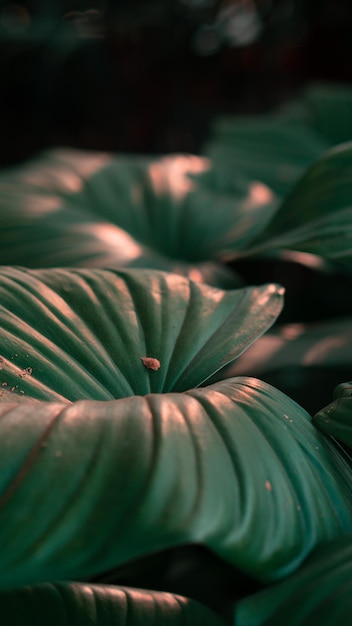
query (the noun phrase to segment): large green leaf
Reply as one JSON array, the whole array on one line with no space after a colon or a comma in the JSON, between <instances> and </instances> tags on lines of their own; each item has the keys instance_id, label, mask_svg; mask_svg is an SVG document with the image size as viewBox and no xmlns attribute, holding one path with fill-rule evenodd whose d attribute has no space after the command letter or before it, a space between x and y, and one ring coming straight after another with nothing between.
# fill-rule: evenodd
<instances>
[{"instance_id":1,"label":"large green leaf","mask_svg":"<svg viewBox=\"0 0 352 626\"><path fill-rule=\"evenodd\" d=\"M212 163L204 157L177 155L158 158L113 156L105 154L61 149L46 152L33 161L3 173L0 177L0 210L3 218L0 236L0 263L22 265L34 268L60 266L123 267L144 267L173 271L227 288L236 284L236 275L217 262L230 252L245 247L266 224L276 206L275 196L263 183L235 181L233 173L224 176L221 164Z\"/></svg>"},{"instance_id":2,"label":"large green leaf","mask_svg":"<svg viewBox=\"0 0 352 626\"><path fill-rule=\"evenodd\" d=\"M2 623L7 626L49 626L127 626L224 626L224 622L208 609L194 601L168 593L152 592L136 589L76 583L44 583L39 585L1 593L0 598L0 611Z\"/></svg>"},{"instance_id":3,"label":"large green leaf","mask_svg":"<svg viewBox=\"0 0 352 626\"><path fill-rule=\"evenodd\" d=\"M237 378L182 393L152 394L107 402L81 401L73 403L0 403L0 554L0 586L7 587L61 579L86 579L141 556L170 547L190 543L202 544L233 565L264 581L275 580L293 571L315 546L346 532L352 532L351 464L331 442L311 425L309 416L304 410L277 390L255 379Z\"/></svg>"},{"instance_id":4,"label":"large green leaf","mask_svg":"<svg viewBox=\"0 0 352 626\"><path fill-rule=\"evenodd\" d=\"M235 626L280 626L284 624L288 626L310 626L314 624L321 624L325 626L344 626L350 623L352 612L352 536L348 535L315 550L313 554L300 569L286 580L264 591L242 600L236 608Z\"/></svg>"},{"instance_id":5,"label":"large green leaf","mask_svg":"<svg viewBox=\"0 0 352 626\"><path fill-rule=\"evenodd\" d=\"M106 400L153 392L182 391L202 383L218 370L236 358L275 321L283 305L283 288L273 285L225 291L196 283L175 274L137 270L33 270L2 268L0 272L0 325L2 398L8 392L19 397L26 395L39 399L87 399ZM147 357L158 359L161 368L154 371L147 368L141 359Z\"/></svg>"},{"instance_id":6,"label":"large green leaf","mask_svg":"<svg viewBox=\"0 0 352 626\"><path fill-rule=\"evenodd\" d=\"M352 225L352 143L347 143L331 150L324 154L308 171L297 184L281 205L270 222L247 253L253 254L278 248L296 250L311 253L331 260L350 263L352 259L351 247Z\"/></svg>"}]
</instances>

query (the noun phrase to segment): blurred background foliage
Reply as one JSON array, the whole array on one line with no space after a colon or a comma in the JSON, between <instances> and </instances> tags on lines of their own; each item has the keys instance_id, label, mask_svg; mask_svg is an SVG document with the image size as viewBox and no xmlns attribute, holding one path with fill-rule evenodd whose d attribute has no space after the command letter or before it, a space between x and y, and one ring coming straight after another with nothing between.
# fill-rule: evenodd
<instances>
[{"instance_id":1,"label":"blurred background foliage","mask_svg":"<svg viewBox=\"0 0 352 626\"><path fill-rule=\"evenodd\" d=\"M208 133L211 121L219 114L255 113L267 111L296 94L301 87L314 80L349 81L351 77L352 17L349 0L175 0L20 0L16 1L0 0L0 128L1 135L0 166L8 165L26 159L42 148L59 145L81 148L152 154L178 152L199 153Z\"/></svg>"}]
</instances>

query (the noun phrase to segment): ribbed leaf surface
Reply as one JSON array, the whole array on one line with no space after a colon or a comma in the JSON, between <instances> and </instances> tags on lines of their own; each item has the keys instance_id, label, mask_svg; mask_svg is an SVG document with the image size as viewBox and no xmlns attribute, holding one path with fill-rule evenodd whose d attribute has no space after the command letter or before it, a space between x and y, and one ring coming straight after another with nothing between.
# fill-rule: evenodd
<instances>
[{"instance_id":1,"label":"ribbed leaf surface","mask_svg":"<svg viewBox=\"0 0 352 626\"><path fill-rule=\"evenodd\" d=\"M203 544L224 559L252 575L266 581L278 579L294 570L317 544L352 530L351 465L331 443L312 426L304 410L277 390L255 379L237 378L183 393L137 396L109 402L81 401L71 404L49 403L0 404L0 555L0 586L6 587L60 579L82 579L102 573L134 558L170 547L188 543Z\"/></svg>"},{"instance_id":2,"label":"ribbed leaf surface","mask_svg":"<svg viewBox=\"0 0 352 626\"><path fill-rule=\"evenodd\" d=\"M202 383L214 373L237 357L274 322L283 305L283 289L273 285L226 291L195 283L180 276L144 270L109 271L105 270L27 270L4 268L0 270L0 321L1 365L0 376L2 397L9 393L17 397L27 395L39 399L86 399L107 400L152 392L182 391ZM160 364L157 370L149 369L146 357L155 358Z\"/></svg>"}]
</instances>

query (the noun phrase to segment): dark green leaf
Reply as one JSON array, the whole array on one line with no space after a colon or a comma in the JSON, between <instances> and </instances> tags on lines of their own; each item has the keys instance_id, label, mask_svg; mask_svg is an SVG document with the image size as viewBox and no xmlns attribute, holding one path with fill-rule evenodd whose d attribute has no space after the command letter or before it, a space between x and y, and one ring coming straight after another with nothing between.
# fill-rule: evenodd
<instances>
[{"instance_id":1,"label":"dark green leaf","mask_svg":"<svg viewBox=\"0 0 352 626\"><path fill-rule=\"evenodd\" d=\"M195 280L207 281L226 288L238 284L235 274L217 262L225 256L246 246L265 225L276 207L276 201L271 191L262 183L239 181L236 185L232 176L223 177L221 164L212 163L204 157L177 155L159 158L111 156L104 154L70 150L52 150L30 163L5 172L0 178L0 209L2 217L0 236L0 260L2 264L23 265L34 268L62 266L107 267L145 267L181 273Z\"/></svg>"},{"instance_id":2,"label":"dark green leaf","mask_svg":"<svg viewBox=\"0 0 352 626\"><path fill-rule=\"evenodd\" d=\"M237 606L235 622L236 626L298 626L310 626L314 624L320 624L326 626L344 626L350 623L352 608L352 536L348 535L315 550L313 554L300 569L286 580L264 591L243 600Z\"/></svg>"}]
</instances>

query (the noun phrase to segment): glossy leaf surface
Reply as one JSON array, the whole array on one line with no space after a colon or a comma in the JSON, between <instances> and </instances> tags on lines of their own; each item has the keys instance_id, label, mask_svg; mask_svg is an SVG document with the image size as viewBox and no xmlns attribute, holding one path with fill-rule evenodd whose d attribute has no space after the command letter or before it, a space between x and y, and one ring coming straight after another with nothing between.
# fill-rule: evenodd
<instances>
[{"instance_id":1,"label":"glossy leaf surface","mask_svg":"<svg viewBox=\"0 0 352 626\"><path fill-rule=\"evenodd\" d=\"M2 393L9 392L16 396L27 395L39 399L77 400L86 399L107 400L153 392L182 391L201 384L210 376L237 357L275 321L283 306L283 289L273 285L226 291L195 283L177 275L145 270L128 270L124 272L101 270L27 270L4 268L0 270L0 318L1 364L0 376ZM149 369L143 361L146 357L157 359L161 366L156 370Z\"/></svg>"},{"instance_id":2,"label":"glossy leaf surface","mask_svg":"<svg viewBox=\"0 0 352 626\"><path fill-rule=\"evenodd\" d=\"M274 194L262 183L238 181L234 172L225 176L221 167L204 157L176 155L155 159L134 156L128 157L63 149L49 151L31 162L3 173L0 178L0 209L2 216L2 226L0 234L0 262L36 268L62 266L105 267L145 267L177 272L193 279L228 287L236 285L235 274L217 262L227 254L245 247L266 224L276 206Z\"/></svg>"},{"instance_id":3,"label":"glossy leaf surface","mask_svg":"<svg viewBox=\"0 0 352 626\"><path fill-rule=\"evenodd\" d=\"M331 443L312 426L304 410L277 390L255 379L237 378L178 394L152 394L108 402L82 401L72 403L0 403L1 480L0 489L0 585L6 587L48 581L91 577L138 557L170 547L190 543L203 544L225 560L253 576L265 581L275 580L293 571L317 544L352 530L351 465Z\"/></svg>"},{"instance_id":4,"label":"glossy leaf surface","mask_svg":"<svg viewBox=\"0 0 352 626\"><path fill-rule=\"evenodd\" d=\"M258 594L249 597L239 603L237 607L235 622L236 626L280 626L284 624L290 626L309 626L313 624L324 624L324 626L344 626L350 622L352 610L352 536L348 535L315 550L313 554L300 569L286 580Z\"/></svg>"},{"instance_id":5,"label":"glossy leaf surface","mask_svg":"<svg viewBox=\"0 0 352 626\"><path fill-rule=\"evenodd\" d=\"M150 626L162 625L169 626L224 626L224 622L208 609L194 601L172 594L109 586L73 583L44 583L39 585L0 593L0 608L2 623L14 626L29 626L29 624L59 626Z\"/></svg>"}]
</instances>

